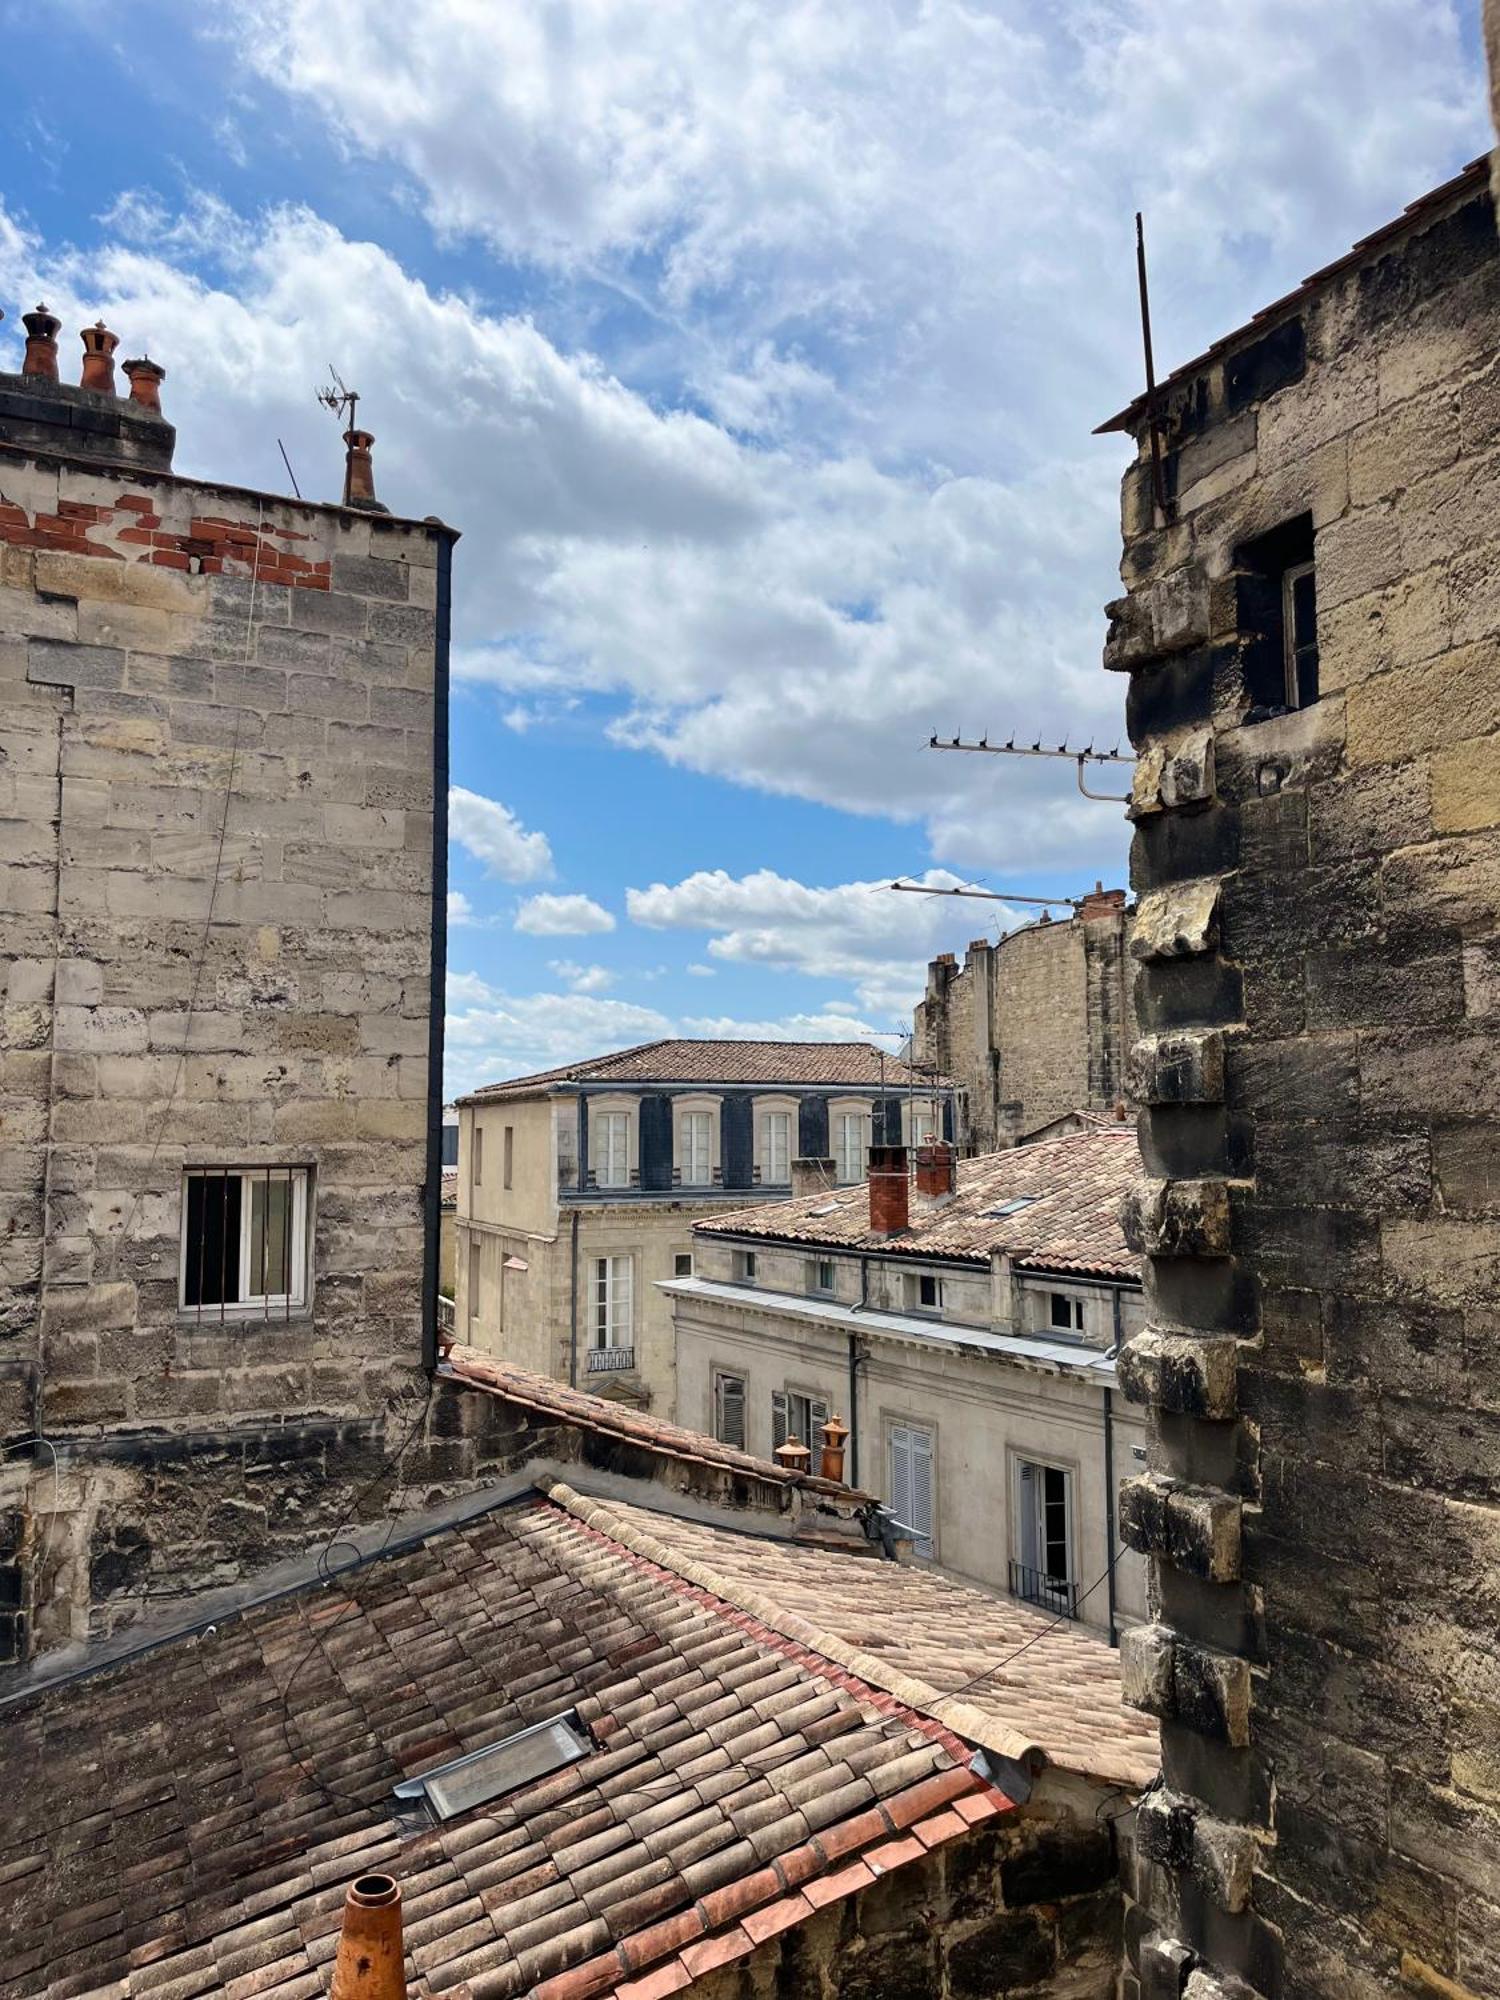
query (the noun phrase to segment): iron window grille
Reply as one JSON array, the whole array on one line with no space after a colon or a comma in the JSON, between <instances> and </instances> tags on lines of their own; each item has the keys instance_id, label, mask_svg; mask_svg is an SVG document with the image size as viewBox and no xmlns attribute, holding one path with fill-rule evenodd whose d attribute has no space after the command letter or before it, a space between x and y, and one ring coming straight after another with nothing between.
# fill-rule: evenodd
<instances>
[{"instance_id":1,"label":"iron window grille","mask_svg":"<svg viewBox=\"0 0 1500 2000\"><path fill-rule=\"evenodd\" d=\"M201 1322L206 1313L219 1319L286 1318L306 1308L308 1298L311 1170L305 1167L267 1166L252 1169L224 1167L188 1169L184 1176L179 1272L179 1306Z\"/></svg>"},{"instance_id":2,"label":"iron window grille","mask_svg":"<svg viewBox=\"0 0 1500 2000\"><path fill-rule=\"evenodd\" d=\"M1063 1617L1076 1620L1078 1613L1078 1585L1064 1576L1055 1574L1012 1560L1009 1564L1009 1589L1011 1595Z\"/></svg>"}]
</instances>

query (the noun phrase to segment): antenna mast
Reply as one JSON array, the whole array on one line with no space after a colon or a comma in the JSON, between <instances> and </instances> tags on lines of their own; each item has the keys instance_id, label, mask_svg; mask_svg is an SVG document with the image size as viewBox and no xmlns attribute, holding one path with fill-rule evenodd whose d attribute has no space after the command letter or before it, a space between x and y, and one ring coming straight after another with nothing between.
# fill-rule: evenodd
<instances>
[{"instance_id":1,"label":"antenna mast","mask_svg":"<svg viewBox=\"0 0 1500 2000\"><path fill-rule=\"evenodd\" d=\"M1153 499L1164 523L1168 516L1157 409L1146 260L1142 214L1138 211L1135 216L1137 263L1146 381L1146 411L1151 450Z\"/></svg>"},{"instance_id":2,"label":"antenna mast","mask_svg":"<svg viewBox=\"0 0 1500 2000\"><path fill-rule=\"evenodd\" d=\"M330 384L316 392L317 401L335 415L341 425L346 446L346 457L342 504L348 506L351 502L354 446L351 439L357 428L356 417L359 393L348 388L330 362Z\"/></svg>"}]
</instances>

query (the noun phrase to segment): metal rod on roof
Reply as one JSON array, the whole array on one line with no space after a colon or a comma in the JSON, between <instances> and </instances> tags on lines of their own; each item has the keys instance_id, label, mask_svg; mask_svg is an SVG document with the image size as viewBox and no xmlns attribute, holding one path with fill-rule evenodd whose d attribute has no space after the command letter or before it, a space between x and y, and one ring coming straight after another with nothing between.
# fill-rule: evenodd
<instances>
[{"instance_id":1,"label":"metal rod on roof","mask_svg":"<svg viewBox=\"0 0 1500 2000\"><path fill-rule=\"evenodd\" d=\"M1072 748L1066 740L1059 746L1044 746L1039 738L1029 745L1015 743L1014 735L1004 743L989 744L986 736L969 743L956 736L945 741L932 733L927 747L942 751L958 751L975 754L1052 757L1105 764L1132 764L1135 760L1133 753L1122 752L1117 745L1109 750L1097 750L1091 743L1079 749Z\"/></svg>"},{"instance_id":2,"label":"metal rod on roof","mask_svg":"<svg viewBox=\"0 0 1500 2000\"><path fill-rule=\"evenodd\" d=\"M1080 907L1083 899L1078 897L1064 896L1043 897L1005 894L967 887L939 888L894 881L888 885L889 890L904 893L914 893L932 896L998 901L1008 903L1022 903L1044 907Z\"/></svg>"},{"instance_id":3,"label":"metal rod on roof","mask_svg":"<svg viewBox=\"0 0 1500 2000\"><path fill-rule=\"evenodd\" d=\"M1138 278L1146 379L1146 412L1151 448L1154 503L1164 521L1168 518L1157 410L1157 399L1150 319L1149 296L1142 213L1138 211L1135 218Z\"/></svg>"}]
</instances>

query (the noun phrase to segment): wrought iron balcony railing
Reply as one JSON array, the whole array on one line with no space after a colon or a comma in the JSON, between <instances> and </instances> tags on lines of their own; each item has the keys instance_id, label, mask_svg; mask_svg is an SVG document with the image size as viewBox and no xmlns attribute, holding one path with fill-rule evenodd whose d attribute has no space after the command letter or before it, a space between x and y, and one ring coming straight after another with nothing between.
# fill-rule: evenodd
<instances>
[{"instance_id":1,"label":"wrought iron balcony railing","mask_svg":"<svg viewBox=\"0 0 1500 2000\"><path fill-rule=\"evenodd\" d=\"M1011 1595L1061 1616L1076 1620L1078 1613L1078 1585L1063 1576L1053 1575L1013 1560L1009 1564L1009 1587Z\"/></svg>"},{"instance_id":2,"label":"wrought iron balcony railing","mask_svg":"<svg viewBox=\"0 0 1500 2000\"><path fill-rule=\"evenodd\" d=\"M633 1347L616 1347L589 1348L586 1354L586 1373L617 1372L633 1370L635 1366L635 1356Z\"/></svg>"}]
</instances>

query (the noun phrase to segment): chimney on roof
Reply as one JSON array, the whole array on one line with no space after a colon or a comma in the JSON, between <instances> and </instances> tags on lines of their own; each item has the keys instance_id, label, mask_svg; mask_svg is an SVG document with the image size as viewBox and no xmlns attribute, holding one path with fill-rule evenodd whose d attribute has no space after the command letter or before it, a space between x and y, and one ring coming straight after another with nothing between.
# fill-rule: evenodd
<instances>
[{"instance_id":1,"label":"chimney on roof","mask_svg":"<svg viewBox=\"0 0 1500 2000\"><path fill-rule=\"evenodd\" d=\"M904 1232L909 1227L909 1187L907 1151L904 1145L882 1145L869 1148L868 1162L870 1230L873 1235L890 1236Z\"/></svg>"},{"instance_id":2,"label":"chimney on roof","mask_svg":"<svg viewBox=\"0 0 1500 2000\"><path fill-rule=\"evenodd\" d=\"M347 448L344 505L367 511L389 512L375 495L371 451L375 438L367 430L351 428L342 435Z\"/></svg>"},{"instance_id":3,"label":"chimney on roof","mask_svg":"<svg viewBox=\"0 0 1500 2000\"><path fill-rule=\"evenodd\" d=\"M932 1141L919 1146L916 1153L916 1185L918 1193L938 1201L951 1199L956 1189L956 1148L948 1142Z\"/></svg>"},{"instance_id":4,"label":"chimney on roof","mask_svg":"<svg viewBox=\"0 0 1500 2000\"><path fill-rule=\"evenodd\" d=\"M812 1454L810 1447L794 1437L788 1437L782 1445L776 1448L774 1456L790 1473L805 1474L810 1470Z\"/></svg>"},{"instance_id":5,"label":"chimney on roof","mask_svg":"<svg viewBox=\"0 0 1500 2000\"><path fill-rule=\"evenodd\" d=\"M62 322L40 302L33 311L22 316L27 335L22 376L54 382L59 380L57 337Z\"/></svg>"},{"instance_id":6,"label":"chimney on roof","mask_svg":"<svg viewBox=\"0 0 1500 2000\"><path fill-rule=\"evenodd\" d=\"M159 389L166 372L164 368L147 357L125 360L122 366L130 385L129 399L152 414L160 416L161 408Z\"/></svg>"},{"instance_id":7,"label":"chimney on roof","mask_svg":"<svg viewBox=\"0 0 1500 2000\"><path fill-rule=\"evenodd\" d=\"M1096 881L1095 890L1084 895L1077 908L1077 915L1085 921L1105 918L1122 913L1125 906L1125 891L1121 888L1105 890L1101 882Z\"/></svg>"},{"instance_id":8,"label":"chimney on roof","mask_svg":"<svg viewBox=\"0 0 1500 2000\"><path fill-rule=\"evenodd\" d=\"M837 1162L831 1157L809 1157L795 1158L791 1163L791 1189L793 1197L814 1195L832 1190L836 1185Z\"/></svg>"},{"instance_id":9,"label":"chimney on roof","mask_svg":"<svg viewBox=\"0 0 1500 2000\"><path fill-rule=\"evenodd\" d=\"M113 358L120 338L108 329L101 318L94 326L83 328L80 335L85 349L79 386L95 393L112 396L117 394Z\"/></svg>"},{"instance_id":10,"label":"chimney on roof","mask_svg":"<svg viewBox=\"0 0 1500 2000\"><path fill-rule=\"evenodd\" d=\"M831 1482L842 1484L844 1480L845 1444L850 1432L835 1412L821 1427L822 1446L820 1468L822 1478Z\"/></svg>"},{"instance_id":11,"label":"chimney on roof","mask_svg":"<svg viewBox=\"0 0 1500 2000\"><path fill-rule=\"evenodd\" d=\"M330 1990L330 2000L407 2000L400 1887L391 1876L379 1872L359 1876L347 1890L341 1931Z\"/></svg>"}]
</instances>

